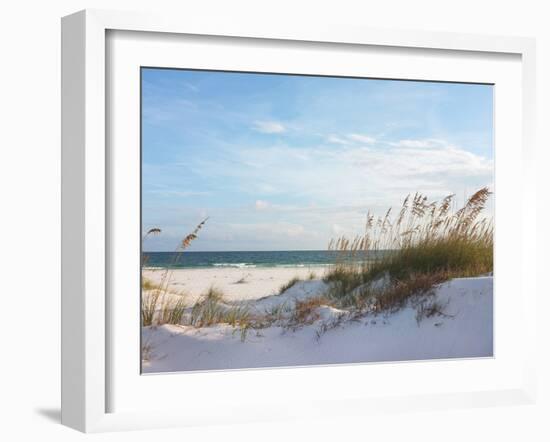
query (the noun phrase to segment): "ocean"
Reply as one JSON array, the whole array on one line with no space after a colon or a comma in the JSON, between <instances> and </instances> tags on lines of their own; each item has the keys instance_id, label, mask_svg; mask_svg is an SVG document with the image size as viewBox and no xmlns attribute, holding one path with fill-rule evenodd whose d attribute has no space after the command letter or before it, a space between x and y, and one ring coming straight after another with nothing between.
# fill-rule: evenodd
<instances>
[{"instance_id":1,"label":"ocean","mask_svg":"<svg viewBox=\"0 0 550 442\"><path fill-rule=\"evenodd\" d=\"M172 266L178 268L206 268L227 267L244 268L267 267L295 267L324 266L333 264L343 258L340 252L334 251L241 251L199 252L185 251L180 256L178 262L174 265L175 252L143 252L145 267L165 267ZM355 255L354 259L364 261L374 258L370 253L365 252L359 255Z\"/></svg>"}]
</instances>

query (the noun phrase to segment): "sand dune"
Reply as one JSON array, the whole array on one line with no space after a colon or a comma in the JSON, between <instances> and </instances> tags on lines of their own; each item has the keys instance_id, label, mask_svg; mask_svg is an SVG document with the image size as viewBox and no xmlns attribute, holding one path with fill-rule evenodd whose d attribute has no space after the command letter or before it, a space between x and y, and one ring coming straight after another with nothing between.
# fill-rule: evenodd
<instances>
[{"instance_id":1,"label":"sand dune","mask_svg":"<svg viewBox=\"0 0 550 442\"><path fill-rule=\"evenodd\" d=\"M487 357L493 356L493 276L484 277L455 279L436 287L433 299L443 306L443 315L435 315L418 320L416 307L408 306L394 313L378 315L369 314L356 321L345 322L325 333L319 339L318 331L342 312L321 305L318 320L295 331L290 331L278 326L272 326L259 330L252 330L243 342L235 328L224 324L201 328L179 325L165 325L157 327L147 327L143 329L143 340L151 348L151 359L143 364L144 373L179 371L291 366L320 364L371 362L444 358ZM259 308L282 302L292 302L310 296L315 296L322 292L324 283L320 281L305 281L294 286L282 295L268 297L253 303ZM243 292L239 296L248 296L252 300L252 292ZM266 272L258 272L264 278L268 277Z\"/></svg>"}]
</instances>

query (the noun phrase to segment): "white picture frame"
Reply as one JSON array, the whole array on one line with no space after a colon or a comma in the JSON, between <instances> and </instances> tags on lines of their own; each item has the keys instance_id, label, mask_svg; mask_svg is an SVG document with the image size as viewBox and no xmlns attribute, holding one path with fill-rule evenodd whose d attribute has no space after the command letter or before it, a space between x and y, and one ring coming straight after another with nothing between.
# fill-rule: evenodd
<instances>
[{"instance_id":1,"label":"white picture frame","mask_svg":"<svg viewBox=\"0 0 550 442\"><path fill-rule=\"evenodd\" d=\"M220 23L191 17L179 18L120 12L86 10L63 18L62 25L62 351L62 424L87 432L208 424L212 422L249 422L263 420L334 415L335 403L339 414L362 414L381 409L389 412L410 409L445 408L531 403L535 396L535 339L526 339L521 361L521 382L497 388L465 390L459 393L442 390L422 394L369 397L361 393L351 396L335 394L326 399L312 398L310 407L273 404L260 410L255 405L236 400L235 408L214 415L205 413L206 408L197 405L193 411L173 408L156 411L111 411L108 397L112 388L109 373L112 356L108 337L111 315L108 294L108 244L111 240L107 222L111 198L109 194L106 120L109 116L106 71L108 53L106 39L109 31L131 31L169 34L229 37L316 44L365 45L383 48L423 49L472 53L481 58L486 54L510 54L521 58L521 130L521 188L519 192L522 208L517 221L521 223L519 243L521 277L535 266L535 205L536 199L534 166L535 162L535 42L527 38L363 29L335 26L308 25L299 28L284 24L249 23L245 22ZM526 319L536 317L536 286L533 278L520 277L522 314L518 318L526 337L535 335L535 323ZM247 383L247 377L261 383L272 375L265 369L259 376L258 371L209 374L224 382L232 379ZM288 379L301 374L297 370L281 370ZM419 365L410 364L400 370L419 371ZM353 367L349 375L357 376L362 367ZM330 370L345 370L345 367L334 367Z\"/></svg>"}]
</instances>

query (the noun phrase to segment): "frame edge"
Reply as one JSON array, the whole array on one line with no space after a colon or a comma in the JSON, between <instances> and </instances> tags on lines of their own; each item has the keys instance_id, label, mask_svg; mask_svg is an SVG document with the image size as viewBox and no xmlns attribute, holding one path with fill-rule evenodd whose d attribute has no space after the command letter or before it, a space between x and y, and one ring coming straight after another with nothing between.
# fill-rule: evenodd
<instances>
[{"instance_id":1,"label":"frame edge","mask_svg":"<svg viewBox=\"0 0 550 442\"><path fill-rule=\"evenodd\" d=\"M61 423L83 432L85 425L85 351L85 295L84 288L85 278L84 271L85 237L84 184L85 126L84 112L85 102L85 12L81 11L63 18L61 24L62 57L61 62L61 117L62 121L61 166L61 213L62 217L61 230L61 314L62 318L61 331Z\"/></svg>"},{"instance_id":2,"label":"frame edge","mask_svg":"<svg viewBox=\"0 0 550 442\"><path fill-rule=\"evenodd\" d=\"M82 432L94 431L106 414L106 351L105 221L105 26L85 10L62 18L61 31L62 60L61 64L62 80L61 108L62 132L62 161L61 208L62 216L61 239L61 280L62 316L61 339L62 358L61 363L61 423Z\"/></svg>"}]
</instances>

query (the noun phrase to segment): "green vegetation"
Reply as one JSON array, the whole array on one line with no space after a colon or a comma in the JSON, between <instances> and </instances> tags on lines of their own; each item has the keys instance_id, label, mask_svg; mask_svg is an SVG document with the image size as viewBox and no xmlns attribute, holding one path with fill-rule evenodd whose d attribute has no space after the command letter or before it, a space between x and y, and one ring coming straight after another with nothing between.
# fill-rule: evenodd
<instances>
[{"instance_id":1,"label":"green vegetation","mask_svg":"<svg viewBox=\"0 0 550 442\"><path fill-rule=\"evenodd\" d=\"M286 283L280 286L278 294L280 295L284 293L296 284L301 281L300 278L296 277L294 277Z\"/></svg>"},{"instance_id":2,"label":"green vegetation","mask_svg":"<svg viewBox=\"0 0 550 442\"><path fill-rule=\"evenodd\" d=\"M142 278L141 315L142 326L159 325L165 323L169 323L176 324L180 322L186 307L182 293L180 299L174 300L173 296L169 291L170 281L174 266L179 262L182 254L197 237L198 232L202 229L208 218L199 223L192 232L184 237L178 245L174 254L171 265L161 271L160 283L154 283L146 278ZM148 236L161 234L161 229L156 227L147 231L142 240L142 244ZM142 255L142 268L146 265L148 260L147 255Z\"/></svg>"},{"instance_id":3,"label":"green vegetation","mask_svg":"<svg viewBox=\"0 0 550 442\"><path fill-rule=\"evenodd\" d=\"M196 327L203 327L223 323L235 326L244 326L250 321L250 312L248 306L232 306L225 303L223 293L215 288L211 287L191 309L189 324Z\"/></svg>"},{"instance_id":4,"label":"green vegetation","mask_svg":"<svg viewBox=\"0 0 550 442\"><path fill-rule=\"evenodd\" d=\"M368 214L365 234L352 239L341 237L329 244L329 249L339 251L346 259L340 259L324 279L331 286L328 295L337 305L377 311L399 309L407 300L416 295L429 294L434 286L451 278L473 276L493 272L493 225L491 220L481 216L490 195L488 188L482 188L471 196L462 208L452 212L453 195L448 196L439 202L428 202L426 197L418 193L412 198L406 198L396 219L391 218L391 208L384 217L376 219ZM349 256L357 258L349 260Z\"/></svg>"}]
</instances>

